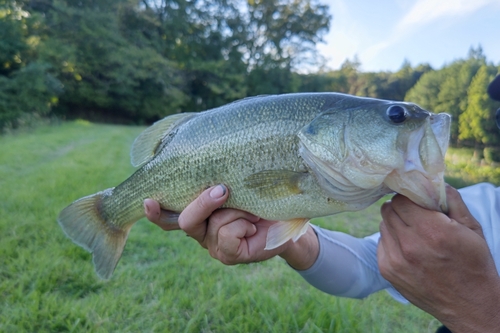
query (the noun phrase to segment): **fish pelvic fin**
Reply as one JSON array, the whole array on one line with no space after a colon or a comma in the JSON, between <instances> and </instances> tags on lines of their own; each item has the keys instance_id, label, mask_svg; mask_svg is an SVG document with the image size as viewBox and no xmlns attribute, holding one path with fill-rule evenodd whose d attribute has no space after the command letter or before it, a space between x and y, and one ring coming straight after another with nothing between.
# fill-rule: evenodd
<instances>
[{"instance_id":1,"label":"fish pelvic fin","mask_svg":"<svg viewBox=\"0 0 500 333\"><path fill-rule=\"evenodd\" d=\"M138 167L146 163L150 160L160 151L163 146L166 137L171 133L179 126L183 124L193 117L197 115L196 113L181 113L169 116L158 121L143 131L135 140L132 146L130 155L131 157L131 163L134 167Z\"/></svg>"},{"instance_id":2,"label":"fish pelvic fin","mask_svg":"<svg viewBox=\"0 0 500 333\"><path fill-rule=\"evenodd\" d=\"M121 256L132 224L128 224L122 227L103 217L102 202L103 197L112 193L113 188L82 198L74 202L61 211L57 219L65 234L75 243L93 254L93 261L96 272L100 278L105 279L110 278Z\"/></svg>"},{"instance_id":3,"label":"fish pelvic fin","mask_svg":"<svg viewBox=\"0 0 500 333\"><path fill-rule=\"evenodd\" d=\"M280 221L270 227L268 231L265 250L270 250L278 247L286 242L291 239L295 242L304 234L306 233L309 223L309 219L305 218L297 218L287 221Z\"/></svg>"}]
</instances>

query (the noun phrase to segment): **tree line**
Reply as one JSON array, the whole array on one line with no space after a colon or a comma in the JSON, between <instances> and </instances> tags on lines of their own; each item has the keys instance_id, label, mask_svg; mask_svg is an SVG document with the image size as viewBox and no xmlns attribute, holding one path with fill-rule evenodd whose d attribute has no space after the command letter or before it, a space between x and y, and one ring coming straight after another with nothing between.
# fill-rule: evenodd
<instances>
[{"instance_id":1,"label":"tree line","mask_svg":"<svg viewBox=\"0 0 500 333\"><path fill-rule=\"evenodd\" d=\"M333 91L385 99L412 101L433 112L449 112L453 117L451 137L453 145L467 145L479 148L500 146L500 137L494 123L494 112L499 105L487 98L485 88L500 68L486 59L480 47L471 48L467 56L436 69L426 64L412 65L406 60L397 72L363 72L357 59L346 60L339 70L327 70L315 47L329 29L331 21L327 6L316 0L172 0L0 0L0 128L16 128L33 117L56 116L63 119L82 118L100 121L146 124L173 113L200 111L215 107L249 96L295 92ZM321 68L316 73L304 74L302 68Z\"/></svg>"},{"instance_id":2,"label":"tree line","mask_svg":"<svg viewBox=\"0 0 500 333\"><path fill-rule=\"evenodd\" d=\"M249 0L107 0L0 0L0 103L2 122L15 122L17 116L24 113L51 114L67 117L90 117L117 121L150 122L169 114L184 111L199 111L218 106L246 96L265 93L277 93L296 90L293 68L304 61L314 61L317 56L315 45L328 30L330 22L328 7L313 0Z\"/></svg>"}]
</instances>

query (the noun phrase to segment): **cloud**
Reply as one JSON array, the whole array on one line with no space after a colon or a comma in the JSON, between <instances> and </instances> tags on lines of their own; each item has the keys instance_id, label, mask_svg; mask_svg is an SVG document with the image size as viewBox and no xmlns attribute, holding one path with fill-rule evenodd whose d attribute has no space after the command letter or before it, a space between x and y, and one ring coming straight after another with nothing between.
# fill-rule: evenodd
<instances>
[{"instance_id":1,"label":"cloud","mask_svg":"<svg viewBox=\"0 0 500 333\"><path fill-rule=\"evenodd\" d=\"M434 0L416 0L414 4L408 11L396 24L393 31L388 38L367 48L361 55L362 61L369 61L375 58L384 50L399 42L403 39L417 32L424 27L437 21L443 19L456 19L463 16L471 15L476 11L486 6L493 4L498 5L498 0L442 0L438 1Z\"/></svg>"},{"instance_id":2,"label":"cloud","mask_svg":"<svg viewBox=\"0 0 500 333\"><path fill-rule=\"evenodd\" d=\"M432 22L445 17L451 17L456 18L460 16L470 15L477 10L483 7L498 1L499 0L442 0L438 1L432 0L417 0L413 7L409 11L399 22L396 27L397 34L401 34L401 32L411 32L421 26L426 25Z\"/></svg>"},{"instance_id":3,"label":"cloud","mask_svg":"<svg viewBox=\"0 0 500 333\"><path fill-rule=\"evenodd\" d=\"M329 66L333 68L339 68L344 61L348 58L353 58L359 51L363 42L362 37L364 34L363 26L358 21L355 15L352 14L346 0L329 0L327 2L333 15L331 30L329 34L325 37L326 44L320 44L317 46L319 51L328 59Z\"/></svg>"}]
</instances>

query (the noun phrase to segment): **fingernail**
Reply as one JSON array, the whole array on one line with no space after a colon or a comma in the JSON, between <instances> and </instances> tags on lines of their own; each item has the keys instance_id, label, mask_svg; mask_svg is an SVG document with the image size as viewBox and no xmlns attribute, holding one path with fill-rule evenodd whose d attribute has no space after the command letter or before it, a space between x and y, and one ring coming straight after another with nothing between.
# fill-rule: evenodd
<instances>
[{"instance_id":1,"label":"fingernail","mask_svg":"<svg viewBox=\"0 0 500 333\"><path fill-rule=\"evenodd\" d=\"M225 186L221 185L218 185L212 189L210 193L210 197L216 199L220 198L224 196L226 192L226 190Z\"/></svg>"},{"instance_id":2,"label":"fingernail","mask_svg":"<svg viewBox=\"0 0 500 333\"><path fill-rule=\"evenodd\" d=\"M146 215L149 214L149 206L147 204L147 200L148 199L144 200L143 204L145 211Z\"/></svg>"}]
</instances>

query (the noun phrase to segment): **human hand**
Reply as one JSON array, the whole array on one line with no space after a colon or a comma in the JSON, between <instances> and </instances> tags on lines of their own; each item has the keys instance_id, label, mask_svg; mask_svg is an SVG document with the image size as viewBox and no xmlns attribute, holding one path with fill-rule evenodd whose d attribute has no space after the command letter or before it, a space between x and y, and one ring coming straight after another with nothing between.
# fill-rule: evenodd
<instances>
[{"instance_id":1,"label":"human hand","mask_svg":"<svg viewBox=\"0 0 500 333\"><path fill-rule=\"evenodd\" d=\"M307 269L313 264L319 254L319 245L316 235L311 227L296 243L290 241L272 250L264 250L268 229L276 222L263 219L249 213L234 209L217 209L228 199L228 193L222 184L208 189L184 209L178 218L178 224L171 223L172 213L161 209L159 204L154 200L146 199L144 203L147 218L165 230L172 230L181 229L207 249L212 257L228 265L262 261L278 255L282 256L291 266L297 269Z\"/></svg>"},{"instance_id":2,"label":"human hand","mask_svg":"<svg viewBox=\"0 0 500 333\"><path fill-rule=\"evenodd\" d=\"M178 220L180 214L173 212L161 209L160 205L157 201L148 198L144 200L144 204L145 214L148 220L159 226L161 228L166 231L177 230L181 229L179 225Z\"/></svg>"},{"instance_id":3,"label":"human hand","mask_svg":"<svg viewBox=\"0 0 500 333\"><path fill-rule=\"evenodd\" d=\"M433 315L455 333L464 332L497 332L500 325L500 279L489 249L483 235L481 226L470 213L457 190L447 185L448 216L441 213L424 209L403 196L397 194L391 201L384 204L381 209L383 220L380 225L381 237L378 249L378 261L381 274L408 300L425 311Z\"/></svg>"}]
</instances>

